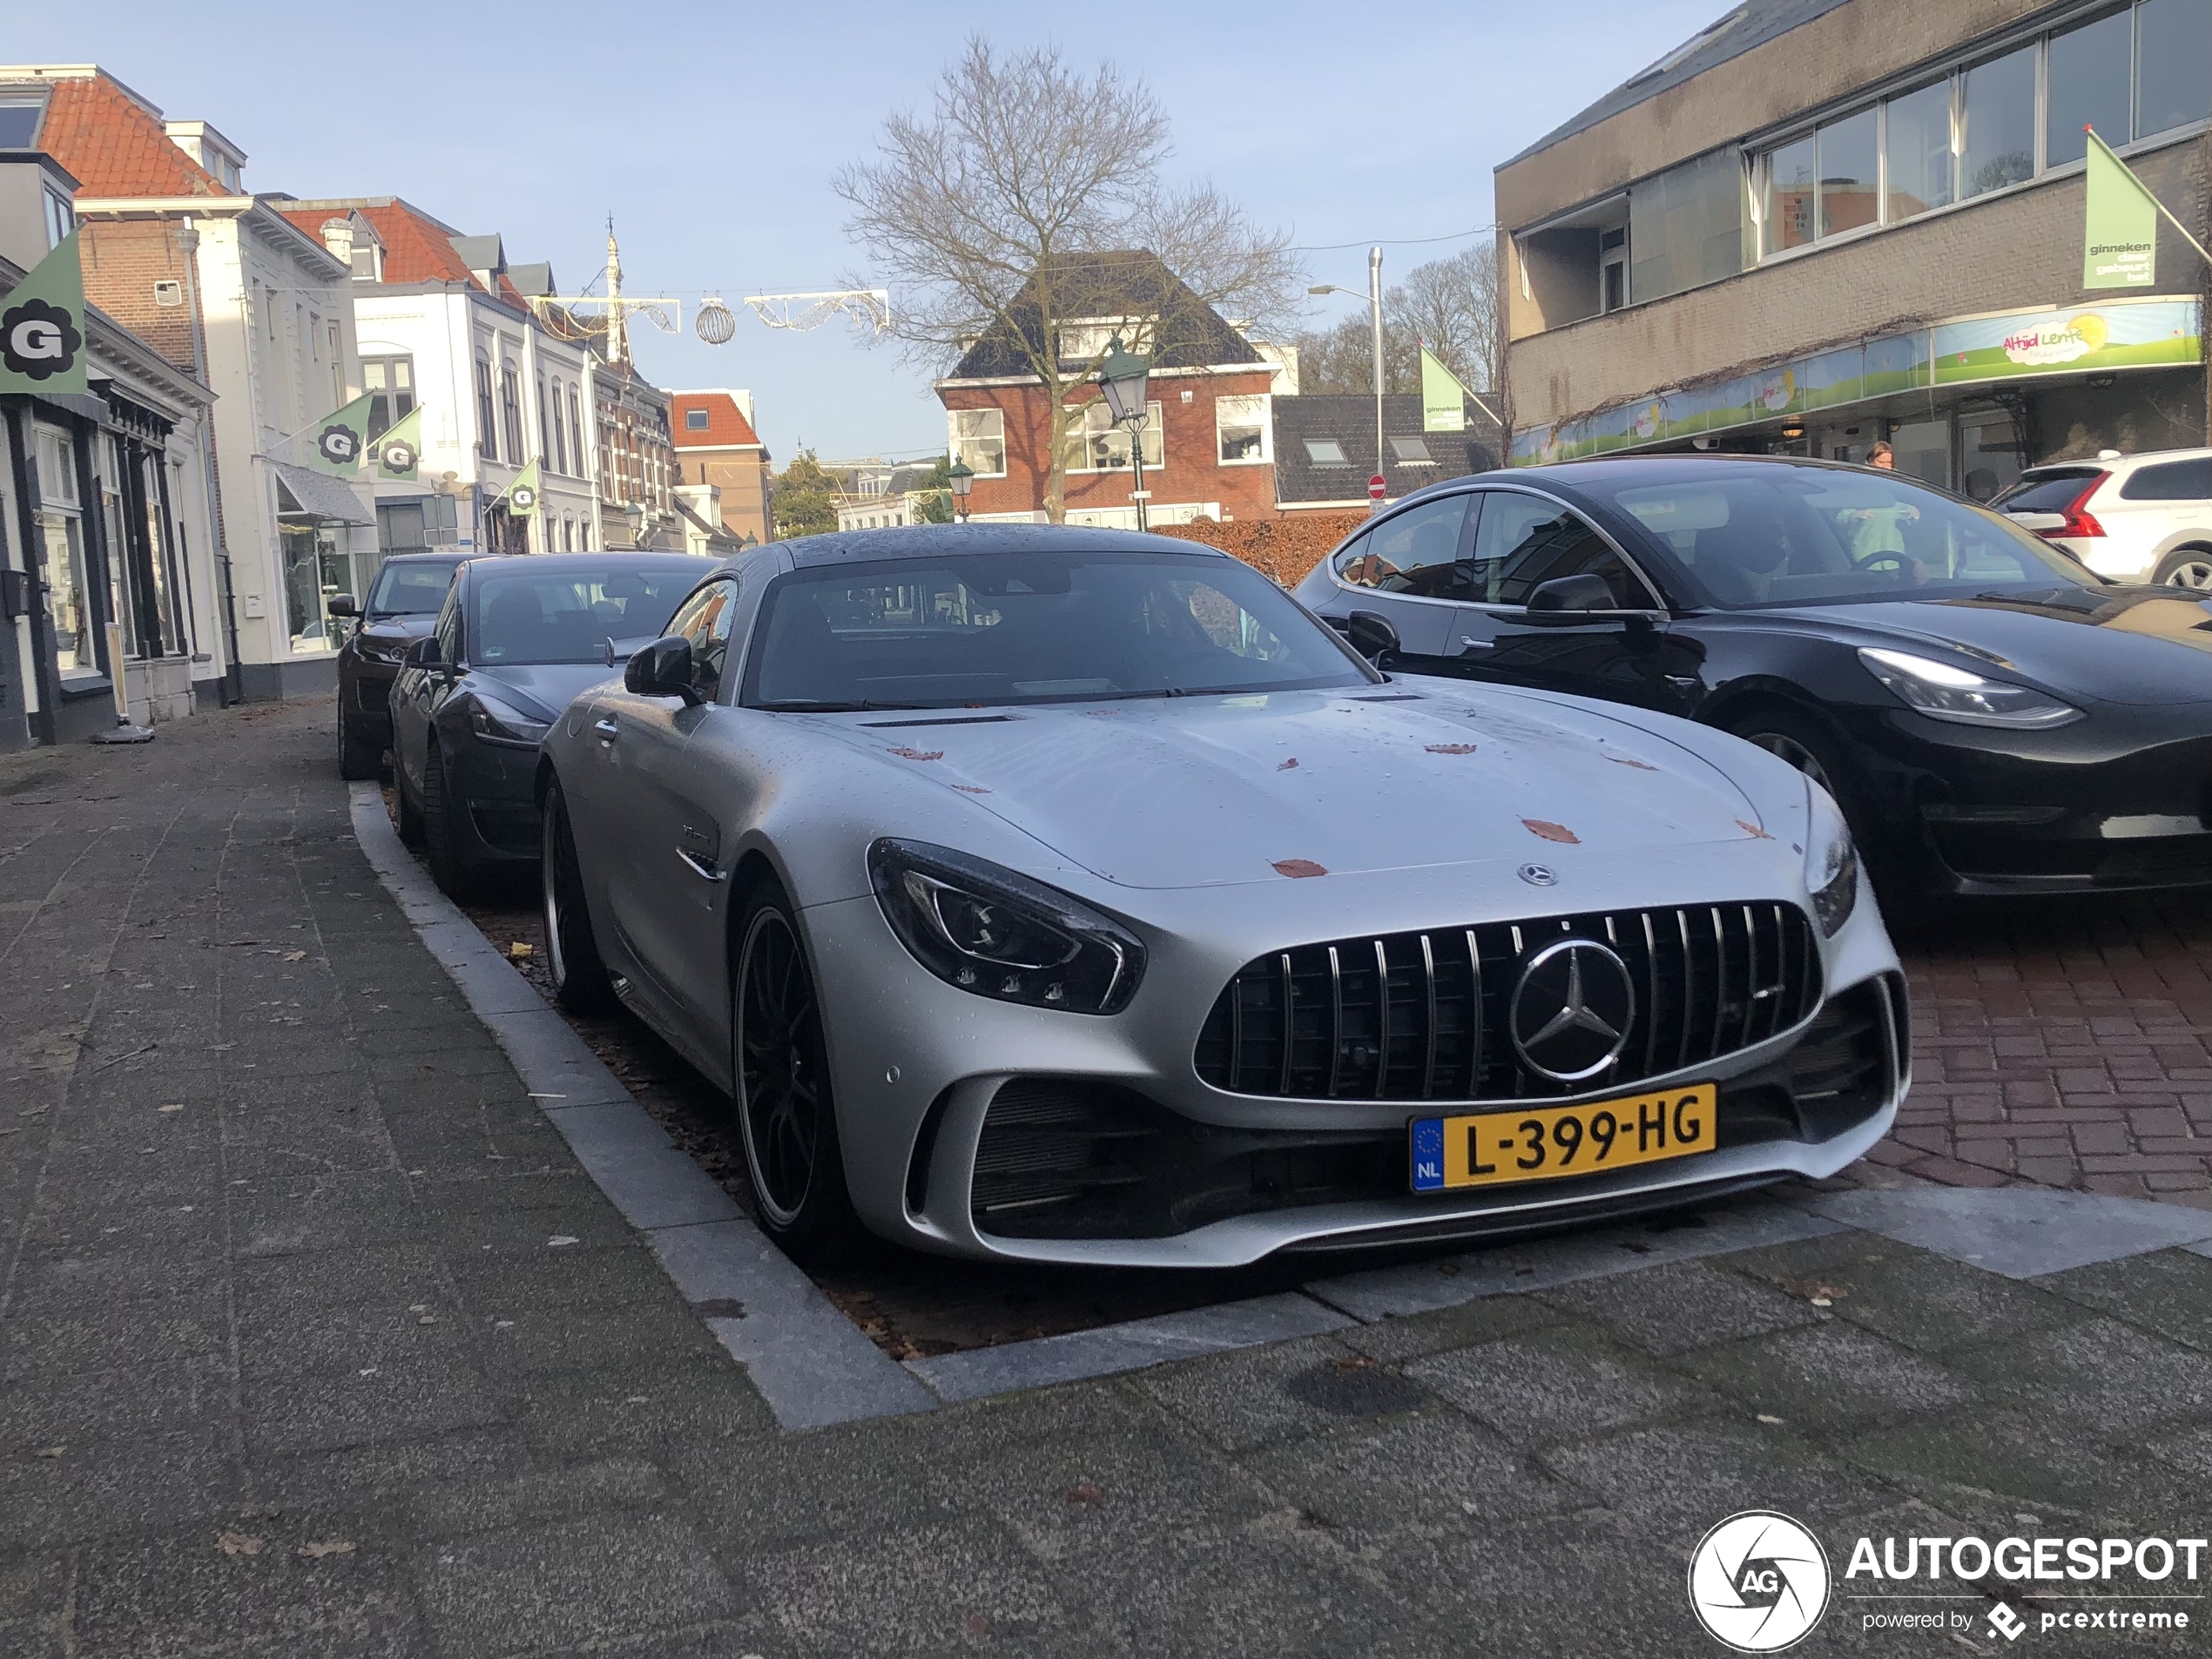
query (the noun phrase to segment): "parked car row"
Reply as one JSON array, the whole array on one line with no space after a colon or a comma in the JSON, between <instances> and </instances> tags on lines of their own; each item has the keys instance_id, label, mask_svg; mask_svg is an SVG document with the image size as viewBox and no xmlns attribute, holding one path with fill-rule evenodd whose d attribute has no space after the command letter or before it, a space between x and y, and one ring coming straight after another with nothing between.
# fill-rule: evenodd
<instances>
[{"instance_id":1,"label":"parked car row","mask_svg":"<svg viewBox=\"0 0 2212 1659\"><path fill-rule=\"evenodd\" d=\"M493 862L537 863L555 994L574 1011L626 1007L732 1095L763 1225L796 1255L837 1256L864 1234L968 1257L1123 1264L1230 1265L1272 1254L1550 1227L1844 1168L1887 1130L1910 1076L1905 986L1859 850L1893 892L2012 893L2212 879L2212 632L2194 595L2109 584L2014 521L1892 475L1817 462L1710 456L1577 463L1453 481L1407 498L1348 538L1293 594L1203 545L1116 532L978 525L824 536L707 561L584 554L462 563L396 673L389 701L401 818L452 892Z\"/></svg>"}]
</instances>

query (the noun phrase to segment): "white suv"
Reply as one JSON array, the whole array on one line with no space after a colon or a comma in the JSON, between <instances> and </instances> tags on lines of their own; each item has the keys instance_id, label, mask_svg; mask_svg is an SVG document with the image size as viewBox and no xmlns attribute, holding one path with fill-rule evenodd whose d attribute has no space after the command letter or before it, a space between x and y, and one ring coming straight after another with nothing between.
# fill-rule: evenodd
<instances>
[{"instance_id":1,"label":"white suv","mask_svg":"<svg viewBox=\"0 0 2212 1659\"><path fill-rule=\"evenodd\" d=\"M1993 500L1990 506L2060 547L2095 573L2122 582L2153 582L2212 591L2212 448L2125 455L2106 449L2093 461L2058 462L2027 469L2018 482Z\"/></svg>"}]
</instances>

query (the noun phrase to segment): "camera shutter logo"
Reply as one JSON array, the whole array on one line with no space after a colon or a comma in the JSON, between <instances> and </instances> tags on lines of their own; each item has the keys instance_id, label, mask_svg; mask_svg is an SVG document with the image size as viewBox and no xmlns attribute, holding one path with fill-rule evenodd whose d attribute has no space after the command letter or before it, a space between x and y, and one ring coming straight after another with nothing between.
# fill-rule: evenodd
<instances>
[{"instance_id":1,"label":"camera shutter logo","mask_svg":"<svg viewBox=\"0 0 2212 1659\"><path fill-rule=\"evenodd\" d=\"M334 466L344 466L359 459L360 443L355 434L344 426L331 426L320 435L318 444L324 459Z\"/></svg>"},{"instance_id":2,"label":"camera shutter logo","mask_svg":"<svg viewBox=\"0 0 2212 1659\"><path fill-rule=\"evenodd\" d=\"M0 360L10 372L39 382L66 374L76 365L84 341L68 309L34 297L0 313Z\"/></svg>"},{"instance_id":3,"label":"camera shutter logo","mask_svg":"<svg viewBox=\"0 0 2212 1659\"><path fill-rule=\"evenodd\" d=\"M381 451L381 462L382 469L392 474L408 475L415 471L419 457L412 446L402 440L387 443Z\"/></svg>"},{"instance_id":4,"label":"camera shutter logo","mask_svg":"<svg viewBox=\"0 0 2212 1659\"><path fill-rule=\"evenodd\" d=\"M1711 1636L1738 1653L1777 1653L1795 1645L1815 1628L1826 1609L1831 1593L1831 1575L1824 1551L1811 1533L1797 1521L1774 1512L1748 1511L1730 1517L1709 1531L1692 1554L1689 1576L1689 1600L1696 1617Z\"/></svg>"},{"instance_id":5,"label":"camera shutter logo","mask_svg":"<svg viewBox=\"0 0 2212 1659\"><path fill-rule=\"evenodd\" d=\"M526 513L533 509L536 502L536 492L527 485L516 487L511 492L509 499L516 512Z\"/></svg>"}]
</instances>

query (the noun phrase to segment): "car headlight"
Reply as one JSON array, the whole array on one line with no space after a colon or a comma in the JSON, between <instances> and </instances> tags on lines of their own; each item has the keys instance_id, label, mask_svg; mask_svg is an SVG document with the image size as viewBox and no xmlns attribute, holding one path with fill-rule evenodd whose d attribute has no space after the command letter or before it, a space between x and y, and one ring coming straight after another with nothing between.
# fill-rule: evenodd
<instances>
[{"instance_id":1,"label":"car headlight","mask_svg":"<svg viewBox=\"0 0 2212 1659\"><path fill-rule=\"evenodd\" d=\"M1808 835L1805 848L1805 877L1817 921L1824 937L1834 937L1852 913L1858 894L1860 868L1855 845L1842 813L1826 790L1809 778L1805 780L1809 806Z\"/></svg>"},{"instance_id":2,"label":"car headlight","mask_svg":"<svg viewBox=\"0 0 2212 1659\"><path fill-rule=\"evenodd\" d=\"M355 642L360 653L364 658L383 664L397 664L402 659L408 644L407 640L374 637L363 634L356 634Z\"/></svg>"},{"instance_id":3,"label":"car headlight","mask_svg":"<svg viewBox=\"0 0 2212 1659\"><path fill-rule=\"evenodd\" d=\"M471 701L469 718L473 732L479 739L492 744L535 748L549 730L550 723L536 719L497 701L479 694Z\"/></svg>"},{"instance_id":4,"label":"car headlight","mask_svg":"<svg viewBox=\"0 0 2212 1659\"><path fill-rule=\"evenodd\" d=\"M2033 688L2003 680L1991 679L1962 668L1905 652L1879 649L1861 649L1857 655L1871 674L1911 707L1932 718L1969 725L2034 729L2061 725L2083 718L2082 711Z\"/></svg>"},{"instance_id":5,"label":"car headlight","mask_svg":"<svg viewBox=\"0 0 2212 1659\"><path fill-rule=\"evenodd\" d=\"M1064 893L984 860L940 846L886 839L873 843L867 855L872 882L885 917L908 950L926 968L957 988L995 1000L1094 1015L1116 1014L1128 1004L1142 976L1146 956L1142 943L1119 924Z\"/></svg>"}]
</instances>

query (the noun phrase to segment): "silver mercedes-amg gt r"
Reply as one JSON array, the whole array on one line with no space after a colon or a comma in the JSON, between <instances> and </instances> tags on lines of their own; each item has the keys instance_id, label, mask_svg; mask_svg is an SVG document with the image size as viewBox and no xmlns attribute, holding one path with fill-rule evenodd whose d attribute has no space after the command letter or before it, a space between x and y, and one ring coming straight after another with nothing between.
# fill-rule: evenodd
<instances>
[{"instance_id":1,"label":"silver mercedes-amg gt r","mask_svg":"<svg viewBox=\"0 0 2212 1659\"><path fill-rule=\"evenodd\" d=\"M1518 1231L1674 1204L1849 1164L1888 1128L1908 1080L1904 981L1838 812L1800 772L1735 738L1680 719L1572 697L1381 674L1264 577L1225 555L1164 537L1022 525L840 534L749 550L700 583L624 678L581 695L543 739L539 773L549 957L563 1001L584 1009L619 999L733 1096L763 1222L794 1253L836 1253L860 1231L942 1253L1075 1263L1224 1267L1283 1251Z\"/></svg>"}]
</instances>

